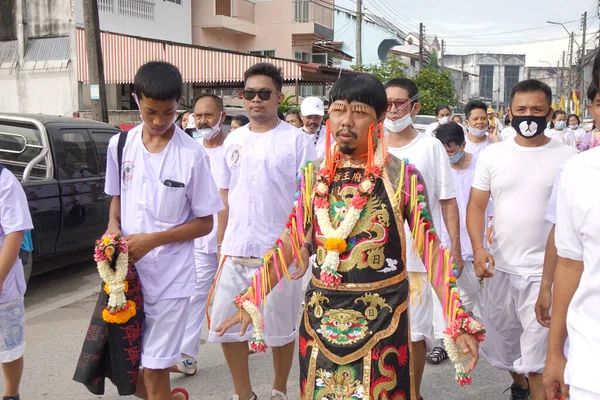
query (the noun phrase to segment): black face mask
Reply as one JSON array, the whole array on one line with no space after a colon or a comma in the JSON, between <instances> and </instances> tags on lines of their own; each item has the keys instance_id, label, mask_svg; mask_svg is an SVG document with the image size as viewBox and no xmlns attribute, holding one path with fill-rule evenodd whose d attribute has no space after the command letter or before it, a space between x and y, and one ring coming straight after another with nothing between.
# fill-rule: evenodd
<instances>
[{"instance_id":1,"label":"black face mask","mask_svg":"<svg viewBox=\"0 0 600 400\"><path fill-rule=\"evenodd\" d=\"M531 139L544 133L547 123L546 117L552 112L552 108L545 116L512 116L511 125L516 131L518 134L527 139Z\"/></svg>"}]
</instances>

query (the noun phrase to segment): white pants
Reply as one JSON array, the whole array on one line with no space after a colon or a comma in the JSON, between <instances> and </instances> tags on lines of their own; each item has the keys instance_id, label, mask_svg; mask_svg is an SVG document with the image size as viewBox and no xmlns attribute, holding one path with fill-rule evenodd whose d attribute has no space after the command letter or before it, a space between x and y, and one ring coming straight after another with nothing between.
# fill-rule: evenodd
<instances>
[{"instance_id":1,"label":"white pants","mask_svg":"<svg viewBox=\"0 0 600 400\"><path fill-rule=\"evenodd\" d=\"M144 303L144 311L145 315L144 328L142 339L142 350L141 363L142 367L152 369L166 369L178 363L181 359L181 350L188 313L189 307L189 298L184 298L160 300L154 303Z\"/></svg>"},{"instance_id":2,"label":"white pants","mask_svg":"<svg viewBox=\"0 0 600 400\"><path fill-rule=\"evenodd\" d=\"M496 270L493 277L486 280L486 286L483 292L483 304L482 317L487 336L481 347L482 354L491 365L497 368L522 374L543 372L546 359L547 342L549 330L538 324L535 313L535 306L540 290L541 277L531 277L509 274Z\"/></svg>"},{"instance_id":3,"label":"white pants","mask_svg":"<svg viewBox=\"0 0 600 400\"><path fill-rule=\"evenodd\" d=\"M218 268L217 254L205 254L195 250L196 282L196 292L194 296L190 298L190 305L181 353L189 356L196 360L198 356L200 344L200 339L203 323L205 318L208 295Z\"/></svg>"},{"instance_id":4,"label":"white pants","mask_svg":"<svg viewBox=\"0 0 600 400\"><path fill-rule=\"evenodd\" d=\"M594 393L586 390L571 386L569 390L569 399L572 400L600 400L600 394Z\"/></svg>"},{"instance_id":5,"label":"white pants","mask_svg":"<svg viewBox=\"0 0 600 400\"><path fill-rule=\"evenodd\" d=\"M417 342L432 338L431 332L433 328L433 339L438 340L442 340L445 323L443 314L439 300L435 294L431 285L428 280L427 273L417 272L409 272L409 288L410 294L409 307L411 342Z\"/></svg>"},{"instance_id":6,"label":"white pants","mask_svg":"<svg viewBox=\"0 0 600 400\"><path fill-rule=\"evenodd\" d=\"M237 295L246 291L259 268L246 266L234 262L231 258L227 256L216 285L211 316L211 324L208 339L211 342L223 343L242 342L250 340L252 332L252 326L248 329L245 335L239 336L239 324L229 329L222 337L218 336L215 330L221 323L237 313L237 309L233 301ZM264 322L263 335L268 346L275 347L281 347L295 340L297 333L297 324L301 301L301 280L288 281L284 277L281 290L280 285L274 286L266 301L261 307Z\"/></svg>"},{"instance_id":7,"label":"white pants","mask_svg":"<svg viewBox=\"0 0 600 400\"><path fill-rule=\"evenodd\" d=\"M464 269L457 281L462 302L465 309L472 312L479 317L481 317L481 304L482 288L474 269L473 261L464 261Z\"/></svg>"}]
</instances>

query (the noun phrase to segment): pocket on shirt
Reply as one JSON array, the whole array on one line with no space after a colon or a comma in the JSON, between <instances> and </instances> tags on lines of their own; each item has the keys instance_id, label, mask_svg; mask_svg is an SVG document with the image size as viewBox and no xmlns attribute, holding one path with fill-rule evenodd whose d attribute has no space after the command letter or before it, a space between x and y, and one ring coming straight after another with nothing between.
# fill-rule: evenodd
<instances>
[{"instance_id":1,"label":"pocket on shirt","mask_svg":"<svg viewBox=\"0 0 600 400\"><path fill-rule=\"evenodd\" d=\"M179 219L186 201L186 191L185 187L169 187L160 182L158 186L157 196L158 202L157 218L162 221L170 223L176 223Z\"/></svg>"},{"instance_id":2,"label":"pocket on shirt","mask_svg":"<svg viewBox=\"0 0 600 400\"><path fill-rule=\"evenodd\" d=\"M277 176L279 177L295 179L296 173L295 156L288 154L275 154L270 157L267 162L270 171L276 172Z\"/></svg>"}]
</instances>

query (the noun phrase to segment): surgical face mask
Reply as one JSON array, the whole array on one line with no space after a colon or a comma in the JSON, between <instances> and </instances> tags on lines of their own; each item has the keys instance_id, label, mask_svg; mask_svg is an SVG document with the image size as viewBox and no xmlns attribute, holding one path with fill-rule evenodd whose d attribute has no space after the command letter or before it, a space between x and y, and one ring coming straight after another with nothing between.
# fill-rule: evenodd
<instances>
[{"instance_id":1,"label":"surgical face mask","mask_svg":"<svg viewBox=\"0 0 600 400\"><path fill-rule=\"evenodd\" d=\"M566 126L566 121L557 121L555 124L556 129L559 130L563 130Z\"/></svg>"},{"instance_id":2,"label":"surgical face mask","mask_svg":"<svg viewBox=\"0 0 600 400\"><path fill-rule=\"evenodd\" d=\"M455 155L451 156L449 156L449 160L451 164L455 164L460 161L460 160L464 155L464 151L461 151Z\"/></svg>"},{"instance_id":3,"label":"surgical face mask","mask_svg":"<svg viewBox=\"0 0 600 400\"><path fill-rule=\"evenodd\" d=\"M470 134L477 138L481 138L482 137L488 133L488 128L482 129L477 129L472 127L468 127L468 130Z\"/></svg>"},{"instance_id":4,"label":"surgical face mask","mask_svg":"<svg viewBox=\"0 0 600 400\"><path fill-rule=\"evenodd\" d=\"M439 118L438 121L439 124L442 125L446 124L450 122L450 117L441 117L443 118Z\"/></svg>"},{"instance_id":5,"label":"surgical face mask","mask_svg":"<svg viewBox=\"0 0 600 400\"><path fill-rule=\"evenodd\" d=\"M203 138L207 140L210 140L216 137L219 133L221 129L221 123L220 119L215 126L209 128L197 129L194 133L194 139L198 139Z\"/></svg>"},{"instance_id":6,"label":"surgical face mask","mask_svg":"<svg viewBox=\"0 0 600 400\"><path fill-rule=\"evenodd\" d=\"M569 125L569 129L574 130L578 129L579 128L579 124L572 124L574 125Z\"/></svg>"},{"instance_id":7,"label":"surgical face mask","mask_svg":"<svg viewBox=\"0 0 600 400\"><path fill-rule=\"evenodd\" d=\"M511 124L518 134L523 137L529 139L533 138L541 134L543 134L546 126L546 121L547 115L545 116L513 116L512 119ZM548 111L551 112L552 110Z\"/></svg>"},{"instance_id":8,"label":"surgical face mask","mask_svg":"<svg viewBox=\"0 0 600 400\"><path fill-rule=\"evenodd\" d=\"M388 118L385 118L384 123L385 128L392 132L400 132L412 125L413 121L410 112L404 116L396 120L392 120Z\"/></svg>"}]
</instances>

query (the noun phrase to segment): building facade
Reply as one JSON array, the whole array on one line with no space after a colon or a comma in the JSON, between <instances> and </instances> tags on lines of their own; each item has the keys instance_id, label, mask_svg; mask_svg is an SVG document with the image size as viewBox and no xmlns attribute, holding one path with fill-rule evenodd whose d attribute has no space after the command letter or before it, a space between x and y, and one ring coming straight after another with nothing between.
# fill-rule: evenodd
<instances>
[{"instance_id":1,"label":"building facade","mask_svg":"<svg viewBox=\"0 0 600 400\"><path fill-rule=\"evenodd\" d=\"M477 53L462 55L444 55L443 62L444 66L461 72L462 80L457 85L457 96L462 104L472 100L481 100L496 108L507 107L510 101L510 93L515 84L524 79L526 55L502 54L485 54Z\"/></svg>"}]
</instances>

